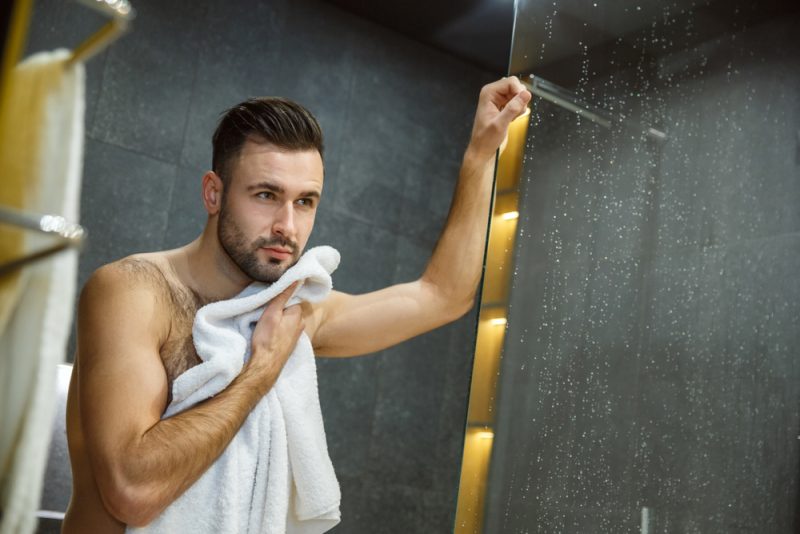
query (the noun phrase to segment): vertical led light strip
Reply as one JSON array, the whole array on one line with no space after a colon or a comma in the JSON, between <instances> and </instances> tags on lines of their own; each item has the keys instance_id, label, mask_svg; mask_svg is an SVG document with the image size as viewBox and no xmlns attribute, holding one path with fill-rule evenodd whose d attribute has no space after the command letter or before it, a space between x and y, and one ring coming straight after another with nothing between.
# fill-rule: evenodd
<instances>
[{"instance_id":1,"label":"vertical led light strip","mask_svg":"<svg viewBox=\"0 0 800 534\"><path fill-rule=\"evenodd\" d=\"M511 124L507 142L501 152L497 167L495 200L488 240L486 264L474 358L468 415L468 425L465 437L456 521L454 532L458 534L477 534L482 532L486 491L494 433L494 405L500 358L505 334L510 278L518 216L518 187L530 114L529 110Z\"/></svg>"}]
</instances>

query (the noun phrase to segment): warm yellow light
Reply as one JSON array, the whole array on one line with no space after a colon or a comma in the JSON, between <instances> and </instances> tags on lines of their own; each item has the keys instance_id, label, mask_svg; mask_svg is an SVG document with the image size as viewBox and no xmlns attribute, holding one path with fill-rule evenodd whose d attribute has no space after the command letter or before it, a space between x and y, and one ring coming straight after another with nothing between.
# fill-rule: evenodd
<instances>
[{"instance_id":1,"label":"warm yellow light","mask_svg":"<svg viewBox=\"0 0 800 534\"><path fill-rule=\"evenodd\" d=\"M494 326L500 326L505 325L507 321L506 318L495 318L490 320L490 324Z\"/></svg>"},{"instance_id":2,"label":"warm yellow light","mask_svg":"<svg viewBox=\"0 0 800 534\"><path fill-rule=\"evenodd\" d=\"M489 431L481 431L477 433L477 437L480 439L493 439L494 436L493 432Z\"/></svg>"},{"instance_id":3,"label":"warm yellow light","mask_svg":"<svg viewBox=\"0 0 800 534\"><path fill-rule=\"evenodd\" d=\"M510 211L502 214L501 213L501 218L504 220L511 220L516 219L520 216L518 211Z\"/></svg>"}]
</instances>

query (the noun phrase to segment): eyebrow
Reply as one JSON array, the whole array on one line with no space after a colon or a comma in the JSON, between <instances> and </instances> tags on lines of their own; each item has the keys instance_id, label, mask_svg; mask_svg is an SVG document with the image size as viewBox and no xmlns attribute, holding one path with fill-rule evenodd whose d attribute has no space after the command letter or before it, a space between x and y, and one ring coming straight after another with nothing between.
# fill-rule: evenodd
<instances>
[{"instance_id":1,"label":"eyebrow","mask_svg":"<svg viewBox=\"0 0 800 534\"><path fill-rule=\"evenodd\" d=\"M286 189L276 183L265 181L247 186L247 190L250 191L265 189L280 194L284 194ZM306 197L320 198L320 192L313 190L308 190L310 191L301 192L298 198L308 198Z\"/></svg>"}]
</instances>

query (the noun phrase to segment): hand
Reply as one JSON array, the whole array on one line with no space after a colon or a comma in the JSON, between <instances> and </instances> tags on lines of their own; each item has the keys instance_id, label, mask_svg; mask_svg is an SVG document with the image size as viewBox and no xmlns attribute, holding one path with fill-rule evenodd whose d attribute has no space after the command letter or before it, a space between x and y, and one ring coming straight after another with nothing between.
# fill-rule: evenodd
<instances>
[{"instance_id":1,"label":"hand","mask_svg":"<svg viewBox=\"0 0 800 534\"><path fill-rule=\"evenodd\" d=\"M477 108L468 152L478 158L486 160L491 159L496 151L505 140L510 123L524 112L528 103L531 99L531 94L515 75L489 84L482 88Z\"/></svg>"},{"instance_id":2,"label":"hand","mask_svg":"<svg viewBox=\"0 0 800 534\"><path fill-rule=\"evenodd\" d=\"M271 373L276 377L293 351L300 336L305 326L300 305L295 305L285 308L286 303L292 295L299 283L295 282L270 302L265 308L254 329L252 339L252 355L247 367L252 367Z\"/></svg>"}]
</instances>

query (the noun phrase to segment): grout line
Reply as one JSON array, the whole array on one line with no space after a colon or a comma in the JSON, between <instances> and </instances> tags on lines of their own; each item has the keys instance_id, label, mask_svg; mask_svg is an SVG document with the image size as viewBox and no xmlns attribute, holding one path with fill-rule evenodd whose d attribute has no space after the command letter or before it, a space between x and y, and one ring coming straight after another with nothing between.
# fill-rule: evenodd
<instances>
[{"instance_id":1,"label":"grout line","mask_svg":"<svg viewBox=\"0 0 800 534\"><path fill-rule=\"evenodd\" d=\"M132 153L137 155L142 156L162 164L171 165L176 167L180 166L179 163L162 158L145 152L141 150L122 145L115 142L102 139L86 134L86 139L96 143L100 143L109 146ZM185 165L182 167L191 168L197 168L189 165Z\"/></svg>"},{"instance_id":2,"label":"grout line","mask_svg":"<svg viewBox=\"0 0 800 534\"><path fill-rule=\"evenodd\" d=\"M183 127L181 135L180 149L177 155L177 166L183 162L183 157L187 141L187 134L192 107L195 102L198 73L200 69L200 59L202 56L202 50L198 50L198 52L194 57L194 66L192 75L191 90L188 105L186 109ZM209 11L208 4L204 4L205 10L202 16L204 23L204 27L211 27L214 25L208 26L208 15Z\"/></svg>"}]
</instances>

